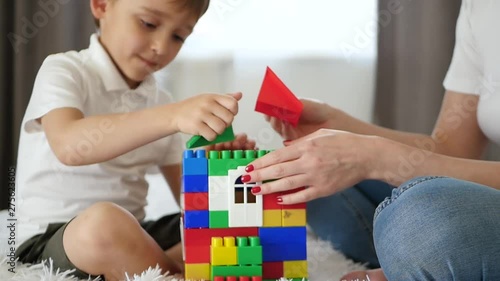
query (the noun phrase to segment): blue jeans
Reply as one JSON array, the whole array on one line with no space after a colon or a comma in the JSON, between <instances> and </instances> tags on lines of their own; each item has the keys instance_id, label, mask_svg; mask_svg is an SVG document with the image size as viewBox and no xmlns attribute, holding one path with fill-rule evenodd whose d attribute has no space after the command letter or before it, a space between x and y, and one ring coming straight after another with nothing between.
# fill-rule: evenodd
<instances>
[{"instance_id":1,"label":"blue jeans","mask_svg":"<svg viewBox=\"0 0 500 281\"><path fill-rule=\"evenodd\" d=\"M500 191L489 187L465 181L439 177L423 177L408 181L393 191L392 197L380 204L375 213L374 230L374 242L380 263L388 280L434 280L438 281L447 280L465 281L480 280L500 280Z\"/></svg>"},{"instance_id":2,"label":"blue jeans","mask_svg":"<svg viewBox=\"0 0 500 281\"><path fill-rule=\"evenodd\" d=\"M364 181L344 191L331 196L314 200L307 203L307 220L309 225L318 237L330 242L334 248L342 252L345 256L354 261L365 264L371 268L376 268L380 267L375 250L373 239L373 220L375 211L377 207L385 198L390 196L394 187L382 182L369 180L370 181Z\"/></svg>"}]
</instances>

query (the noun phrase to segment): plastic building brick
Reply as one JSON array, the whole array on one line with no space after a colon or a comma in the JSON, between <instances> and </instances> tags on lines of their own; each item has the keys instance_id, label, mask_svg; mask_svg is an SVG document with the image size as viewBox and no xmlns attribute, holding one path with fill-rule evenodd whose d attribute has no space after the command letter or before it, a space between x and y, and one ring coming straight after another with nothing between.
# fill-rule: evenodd
<instances>
[{"instance_id":1,"label":"plastic building brick","mask_svg":"<svg viewBox=\"0 0 500 281\"><path fill-rule=\"evenodd\" d=\"M186 143L186 147L189 149L215 144L223 142L226 142L231 141L235 139L235 137L232 126L231 124L230 126L226 128L224 132L222 134L217 136L215 140L211 141L206 140L204 137L198 135L193 137Z\"/></svg>"},{"instance_id":2,"label":"plastic building brick","mask_svg":"<svg viewBox=\"0 0 500 281\"><path fill-rule=\"evenodd\" d=\"M284 261L283 265L284 267L284 277L287 278L300 278L308 275L307 260L302 260L304 261Z\"/></svg>"},{"instance_id":3,"label":"plastic building brick","mask_svg":"<svg viewBox=\"0 0 500 281\"><path fill-rule=\"evenodd\" d=\"M275 280L285 276L284 273L284 268L283 261L280 261L276 262L265 262L262 264L263 270L263 278L266 279L271 279Z\"/></svg>"},{"instance_id":4,"label":"plastic building brick","mask_svg":"<svg viewBox=\"0 0 500 281\"><path fill-rule=\"evenodd\" d=\"M183 205L184 210L188 211L193 210L208 210L208 193L203 193L199 192L201 193L186 193L182 194L183 198Z\"/></svg>"},{"instance_id":5,"label":"plastic building brick","mask_svg":"<svg viewBox=\"0 0 500 281\"><path fill-rule=\"evenodd\" d=\"M228 211L229 209L228 203L229 197L228 182L228 176L210 176L208 181L209 189L209 211Z\"/></svg>"},{"instance_id":6,"label":"plastic building brick","mask_svg":"<svg viewBox=\"0 0 500 281\"><path fill-rule=\"evenodd\" d=\"M269 194L263 195L263 209L266 210L281 210L283 205L279 204L277 198L283 194L281 193L273 193Z\"/></svg>"},{"instance_id":7,"label":"plastic building brick","mask_svg":"<svg viewBox=\"0 0 500 281\"><path fill-rule=\"evenodd\" d=\"M282 210L264 210L263 213L263 226L266 227L278 227L282 226Z\"/></svg>"},{"instance_id":8,"label":"plastic building brick","mask_svg":"<svg viewBox=\"0 0 500 281\"><path fill-rule=\"evenodd\" d=\"M208 192L208 176L204 175L183 175L182 180L183 178L182 187L182 192L186 193L207 192Z\"/></svg>"},{"instance_id":9,"label":"plastic building brick","mask_svg":"<svg viewBox=\"0 0 500 281\"><path fill-rule=\"evenodd\" d=\"M298 100L285 84L281 81L275 73L268 67L261 88L256 104L255 111L263 113L267 115L275 117L281 120L286 121L295 126L297 125L303 109L303 105L300 100Z\"/></svg>"},{"instance_id":10,"label":"plastic building brick","mask_svg":"<svg viewBox=\"0 0 500 281\"><path fill-rule=\"evenodd\" d=\"M270 228L264 227L259 229L259 235L263 249L263 261L266 262L280 261L295 260L307 260L306 237L306 227L276 227Z\"/></svg>"},{"instance_id":11,"label":"plastic building brick","mask_svg":"<svg viewBox=\"0 0 500 281\"><path fill-rule=\"evenodd\" d=\"M262 266L260 265L252 265L248 266L212 266L212 268L211 272L212 278L215 276L225 276L223 277L232 276L262 276Z\"/></svg>"},{"instance_id":12,"label":"plastic building brick","mask_svg":"<svg viewBox=\"0 0 500 281\"><path fill-rule=\"evenodd\" d=\"M186 264L185 269L185 278L188 280L209 280L210 278L210 264L208 263L202 263L200 264Z\"/></svg>"},{"instance_id":13,"label":"plastic building brick","mask_svg":"<svg viewBox=\"0 0 500 281\"><path fill-rule=\"evenodd\" d=\"M283 209L282 212L282 225L283 227L294 226L306 226L306 210L304 209Z\"/></svg>"},{"instance_id":14,"label":"plastic building brick","mask_svg":"<svg viewBox=\"0 0 500 281\"><path fill-rule=\"evenodd\" d=\"M266 151L262 151L257 152L252 150L239 150L231 151L228 150L224 151L210 151L209 154L208 166L209 176L228 176L228 170L238 169L236 167L245 166L251 162L256 159L256 153L258 155L266 153Z\"/></svg>"},{"instance_id":15,"label":"plastic building brick","mask_svg":"<svg viewBox=\"0 0 500 281\"><path fill-rule=\"evenodd\" d=\"M228 215L229 217L229 212L227 211L209 211L209 228L228 228L229 226L229 220Z\"/></svg>"},{"instance_id":16,"label":"plastic building brick","mask_svg":"<svg viewBox=\"0 0 500 281\"><path fill-rule=\"evenodd\" d=\"M211 266L220 265L238 265L237 256L237 248L235 242L235 237L223 237L225 238L217 237L212 237L211 252Z\"/></svg>"},{"instance_id":17,"label":"plastic building brick","mask_svg":"<svg viewBox=\"0 0 500 281\"><path fill-rule=\"evenodd\" d=\"M185 150L183 157L183 175L208 175L208 162L206 156L206 150L199 150L195 151L191 150Z\"/></svg>"},{"instance_id":18,"label":"plastic building brick","mask_svg":"<svg viewBox=\"0 0 500 281\"><path fill-rule=\"evenodd\" d=\"M259 237L237 237L237 251L238 261L237 259L239 265L262 265L262 246L260 245L260 241Z\"/></svg>"},{"instance_id":19,"label":"plastic building brick","mask_svg":"<svg viewBox=\"0 0 500 281\"><path fill-rule=\"evenodd\" d=\"M185 211L184 216L184 227L187 228L209 228L209 211L207 210L200 210L196 211Z\"/></svg>"}]
</instances>

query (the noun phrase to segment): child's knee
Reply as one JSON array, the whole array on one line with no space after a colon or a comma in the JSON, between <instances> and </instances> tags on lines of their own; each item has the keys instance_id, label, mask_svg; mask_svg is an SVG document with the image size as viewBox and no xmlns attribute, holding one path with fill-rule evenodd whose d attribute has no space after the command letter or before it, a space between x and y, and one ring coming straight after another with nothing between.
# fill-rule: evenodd
<instances>
[{"instance_id":1,"label":"child's knee","mask_svg":"<svg viewBox=\"0 0 500 281\"><path fill-rule=\"evenodd\" d=\"M94 204L88 208L73 220L67 227L64 236L64 240L73 243L79 243L89 251L94 251L102 253L117 251L121 248L127 246L128 237L134 234L135 230L140 230L140 225L132 215L124 209L112 203L104 202Z\"/></svg>"}]
</instances>

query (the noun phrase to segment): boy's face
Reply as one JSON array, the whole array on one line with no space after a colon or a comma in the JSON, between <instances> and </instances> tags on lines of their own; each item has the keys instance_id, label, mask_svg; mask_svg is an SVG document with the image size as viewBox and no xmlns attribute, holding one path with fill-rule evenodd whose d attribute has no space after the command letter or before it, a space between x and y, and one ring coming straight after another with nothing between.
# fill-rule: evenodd
<instances>
[{"instance_id":1,"label":"boy's face","mask_svg":"<svg viewBox=\"0 0 500 281\"><path fill-rule=\"evenodd\" d=\"M178 53L184 41L191 33L194 26L198 20L198 15L184 5L185 0L91 0L93 15L100 20L101 42L108 52L131 88L136 88L147 75L164 67L170 63Z\"/></svg>"}]
</instances>

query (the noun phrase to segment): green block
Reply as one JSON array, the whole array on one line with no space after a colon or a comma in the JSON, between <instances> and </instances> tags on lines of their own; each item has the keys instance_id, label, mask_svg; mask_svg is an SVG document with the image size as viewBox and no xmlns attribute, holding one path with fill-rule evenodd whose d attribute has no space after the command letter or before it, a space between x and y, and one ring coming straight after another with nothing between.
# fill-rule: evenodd
<instances>
[{"instance_id":1,"label":"green block","mask_svg":"<svg viewBox=\"0 0 500 281\"><path fill-rule=\"evenodd\" d=\"M238 263L240 265L262 265L262 247L260 243L260 238L255 236L249 237L237 237L236 239Z\"/></svg>"},{"instance_id":2,"label":"green block","mask_svg":"<svg viewBox=\"0 0 500 281\"><path fill-rule=\"evenodd\" d=\"M246 247L238 247L237 250L238 264L241 265L261 265L262 263L262 246L250 246Z\"/></svg>"},{"instance_id":3,"label":"green block","mask_svg":"<svg viewBox=\"0 0 500 281\"><path fill-rule=\"evenodd\" d=\"M235 139L235 137L232 126L231 124L222 134L217 136L215 140L211 141L206 140L205 138L199 135L195 136L194 136L189 140L187 141L186 146L189 149L195 148L197 147L210 145L225 142L231 141Z\"/></svg>"},{"instance_id":4,"label":"green block","mask_svg":"<svg viewBox=\"0 0 500 281\"><path fill-rule=\"evenodd\" d=\"M210 211L209 214L209 228L229 228L228 217L228 211Z\"/></svg>"},{"instance_id":5,"label":"green block","mask_svg":"<svg viewBox=\"0 0 500 281\"><path fill-rule=\"evenodd\" d=\"M222 277L235 276L239 277L242 276L262 276L262 266L253 265L251 266L211 266L211 281L212 279L213 281L215 276L224 276Z\"/></svg>"},{"instance_id":6,"label":"green block","mask_svg":"<svg viewBox=\"0 0 500 281\"><path fill-rule=\"evenodd\" d=\"M228 176L228 170L235 169L241 166L246 166L257 158L268 152L264 150L254 151L256 150L237 150L231 151L225 150L227 151L210 151L208 157L208 170L209 176Z\"/></svg>"}]
</instances>

